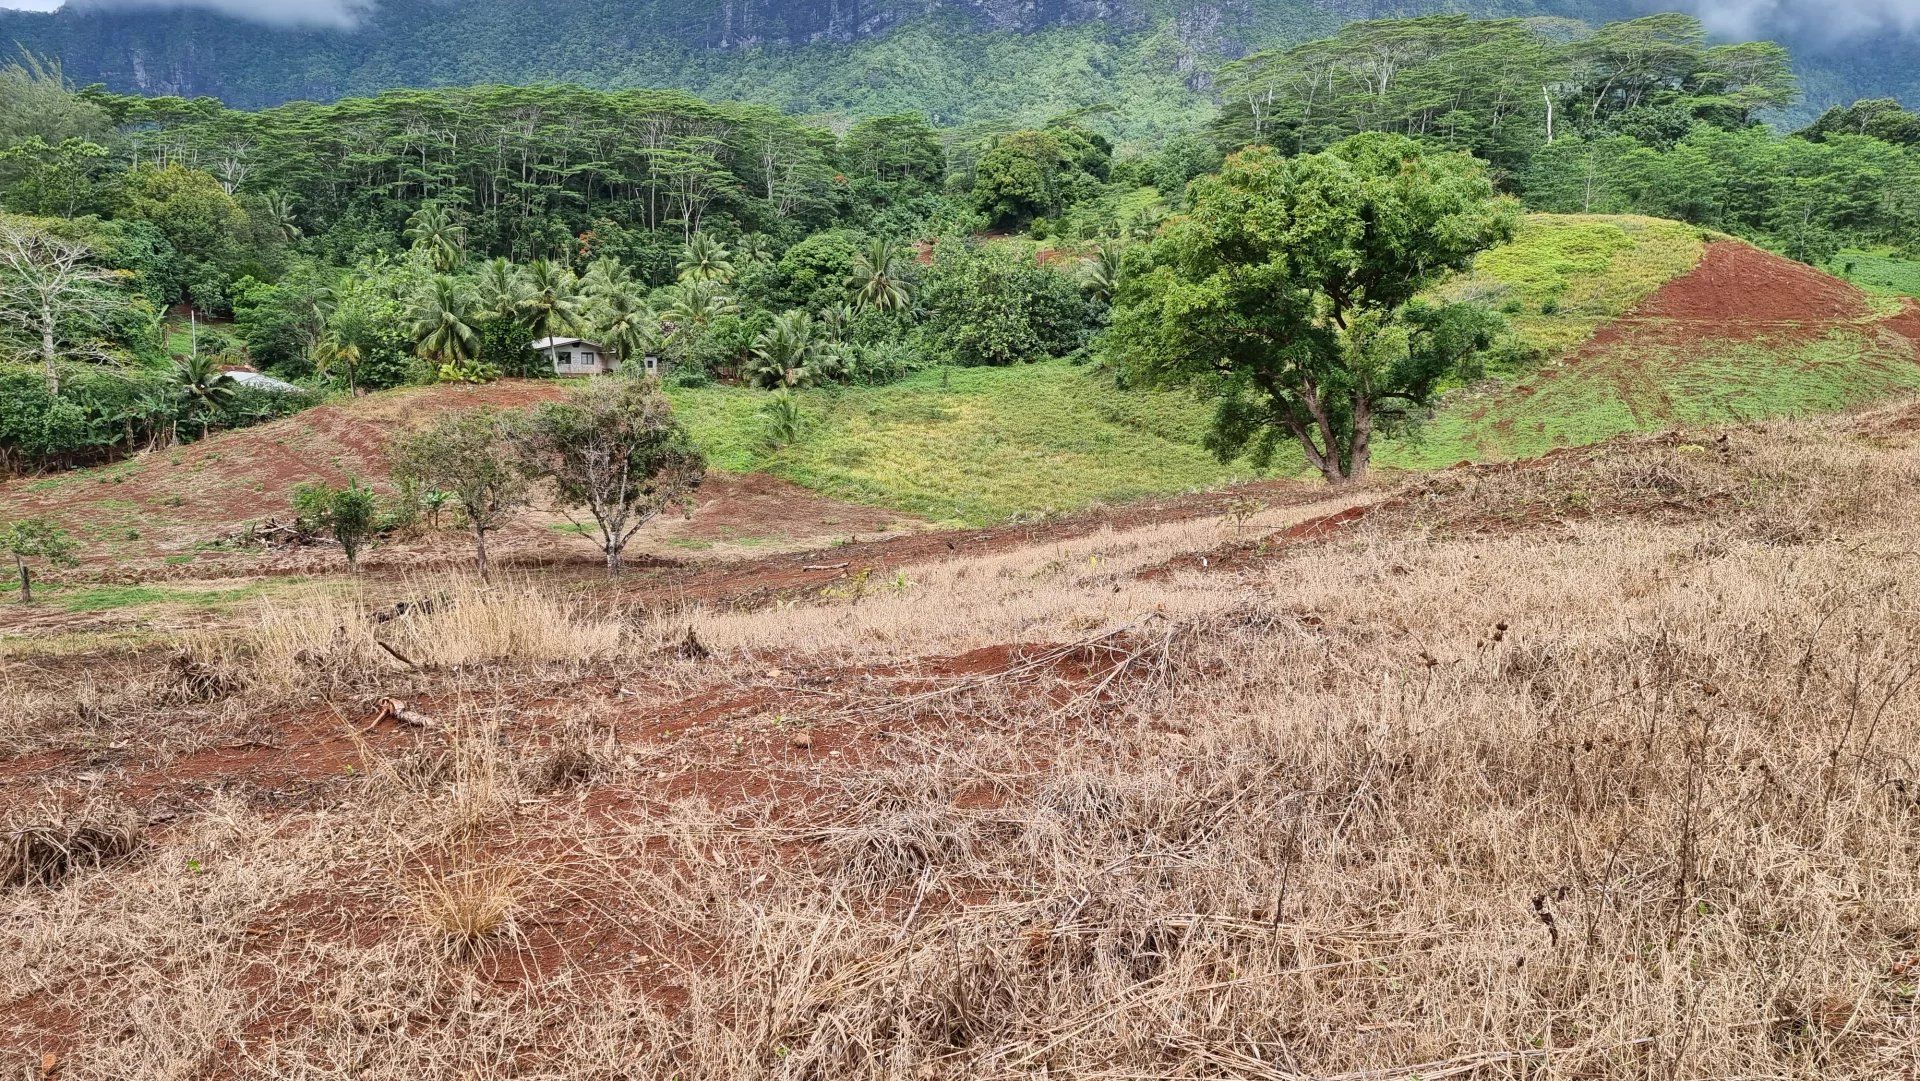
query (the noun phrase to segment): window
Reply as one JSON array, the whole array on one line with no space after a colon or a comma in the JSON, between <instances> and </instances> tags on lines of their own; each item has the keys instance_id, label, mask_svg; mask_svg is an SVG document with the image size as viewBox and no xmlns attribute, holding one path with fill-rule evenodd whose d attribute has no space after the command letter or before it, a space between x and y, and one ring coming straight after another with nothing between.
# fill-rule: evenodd
<instances>
[{"instance_id":1,"label":"window","mask_svg":"<svg viewBox=\"0 0 1920 1081\"><path fill-rule=\"evenodd\" d=\"M557 364L561 366L572 366L573 360L573 355L571 351L561 351L557 353Z\"/></svg>"}]
</instances>

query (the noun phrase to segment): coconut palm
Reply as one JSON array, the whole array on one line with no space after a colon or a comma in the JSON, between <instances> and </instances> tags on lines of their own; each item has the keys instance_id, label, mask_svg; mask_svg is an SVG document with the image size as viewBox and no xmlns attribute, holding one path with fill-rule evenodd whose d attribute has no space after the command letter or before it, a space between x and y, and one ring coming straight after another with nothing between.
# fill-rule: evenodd
<instances>
[{"instance_id":1,"label":"coconut palm","mask_svg":"<svg viewBox=\"0 0 1920 1081\"><path fill-rule=\"evenodd\" d=\"M598 298L593 311L595 332L602 344L613 352L623 366L631 358L645 355L658 344L660 329L660 316L633 287L626 287L610 291Z\"/></svg>"},{"instance_id":2,"label":"coconut palm","mask_svg":"<svg viewBox=\"0 0 1920 1081\"><path fill-rule=\"evenodd\" d=\"M440 204L425 204L409 219L406 236L415 248L426 251L434 269L442 273L450 272L458 266L463 256L466 241L465 232L450 209Z\"/></svg>"},{"instance_id":3,"label":"coconut palm","mask_svg":"<svg viewBox=\"0 0 1920 1081\"><path fill-rule=\"evenodd\" d=\"M839 356L831 344L821 336L811 316L803 311L790 311L776 317L771 325L756 338L747 374L753 385L764 388L805 387L830 377L840 369Z\"/></svg>"},{"instance_id":4,"label":"coconut palm","mask_svg":"<svg viewBox=\"0 0 1920 1081\"><path fill-rule=\"evenodd\" d=\"M775 261L771 241L764 233L745 233L736 240L733 255L736 263L744 265L766 265Z\"/></svg>"},{"instance_id":5,"label":"coconut palm","mask_svg":"<svg viewBox=\"0 0 1920 1081\"><path fill-rule=\"evenodd\" d=\"M632 276L629 268L616 257L604 256L593 261L581 279L582 288L590 296L597 297L632 286Z\"/></svg>"},{"instance_id":6,"label":"coconut palm","mask_svg":"<svg viewBox=\"0 0 1920 1081\"><path fill-rule=\"evenodd\" d=\"M356 342L344 336L336 329L330 329L311 347L310 356L317 372L324 377L330 376L337 371L344 373L350 394L356 391L356 375L363 358L363 351Z\"/></svg>"},{"instance_id":7,"label":"coconut palm","mask_svg":"<svg viewBox=\"0 0 1920 1081\"><path fill-rule=\"evenodd\" d=\"M899 275L899 248L893 241L883 238L875 238L866 249L856 255L848 286L856 305L862 308L870 307L885 312L898 311L906 308L911 299L906 282Z\"/></svg>"},{"instance_id":8,"label":"coconut palm","mask_svg":"<svg viewBox=\"0 0 1920 1081\"><path fill-rule=\"evenodd\" d=\"M697 232L689 238L676 268L679 280L683 282L709 282L726 283L732 280L734 269L729 250L707 233Z\"/></svg>"},{"instance_id":9,"label":"coconut palm","mask_svg":"<svg viewBox=\"0 0 1920 1081\"><path fill-rule=\"evenodd\" d=\"M547 352L550 365L555 361L556 348L552 340L567 331L577 331L584 321L583 299L577 279L570 269L545 259L540 259L529 265L519 306L520 313L527 318L535 334L548 340Z\"/></svg>"},{"instance_id":10,"label":"coconut palm","mask_svg":"<svg viewBox=\"0 0 1920 1081\"><path fill-rule=\"evenodd\" d=\"M830 341L837 343L843 342L858 314L857 310L845 302L826 305L819 314L818 323L821 334Z\"/></svg>"},{"instance_id":11,"label":"coconut palm","mask_svg":"<svg viewBox=\"0 0 1920 1081\"><path fill-rule=\"evenodd\" d=\"M1088 294L1104 303L1110 303L1119 290L1122 276L1122 265L1118 250L1110 245L1099 248L1092 259L1085 265L1082 276L1083 287Z\"/></svg>"},{"instance_id":12,"label":"coconut palm","mask_svg":"<svg viewBox=\"0 0 1920 1081\"><path fill-rule=\"evenodd\" d=\"M278 190L265 193L260 202L260 211L263 219L270 231L282 241L290 243L302 237L302 231L295 220L292 196Z\"/></svg>"},{"instance_id":13,"label":"coconut palm","mask_svg":"<svg viewBox=\"0 0 1920 1081\"><path fill-rule=\"evenodd\" d=\"M738 312L738 304L718 283L710 281L687 281L674 290L674 298L667 312L667 318L679 331L698 330L708 328L716 318Z\"/></svg>"},{"instance_id":14,"label":"coconut palm","mask_svg":"<svg viewBox=\"0 0 1920 1081\"><path fill-rule=\"evenodd\" d=\"M174 390L183 404L182 414L198 419L203 438L214 416L233 399L237 385L212 355L207 353L175 358L172 379Z\"/></svg>"},{"instance_id":15,"label":"coconut palm","mask_svg":"<svg viewBox=\"0 0 1920 1081\"><path fill-rule=\"evenodd\" d=\"M414 300L410 313L417 355L436 364L464 364L478 355L481 339L472 326L473 315L471 298L457 280L446 275L435 275Z\"/></svg>"},{"instance_id":16,"label":"coconut palm","mask_svg":"<svg viewBox=\"0 0 1920 1081\"><path fill-rule=\"evenodd\" d=\"M476 313L489 318L513 318L520 315L526 289L525 280L519 268L505 258L496 257L482 265L475 277L476 299Z\"/></svg>"}]
</instances>

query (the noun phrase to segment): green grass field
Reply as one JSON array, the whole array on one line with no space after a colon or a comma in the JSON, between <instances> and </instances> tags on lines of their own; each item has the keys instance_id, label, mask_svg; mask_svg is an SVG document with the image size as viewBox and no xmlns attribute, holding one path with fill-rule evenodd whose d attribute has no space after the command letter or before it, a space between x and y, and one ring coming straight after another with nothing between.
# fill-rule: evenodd
<instances>
[{"instance_id":1,"label":"green grass field","mask_svg":"<svg viewBox=\"0 0 1920 1081\"><path fill-rule=\"evenodd\" d=\"M1559 447L1585 445L1630 432L1717 425L1829 412L1920 389L1920 370L1908 341L1870 325L1839 328L1815 340L1706 341L1683 348L1631 344L1558 370L1544 370L1518 386L1459 396L1413 437L1387 446L1378 457L1382 466L1405 469L1437 468L1463 461L1533 457Z\"/></svg>"},{"instance_id":2,"label":"green grass field","mask_svg":"<svg viewBox=\"0 0 1920 1081\"><path fill-rule=\"evenodd\" d=\"M1902 259L1886 251L1871 252L1851 249L1843 251L1826 266L1828 272L1844 278L1868 292L1886 296L1920 297L1920 260Z\"/></svg>"},{"instance_id":3,"label":"green grass field","mask_svg":"<svg viewBox=\"0 0 1920 1081\"><path fill-rule=\"evenodd\" d=\"M1257 475L1248 467L1222 465L1200 446L1211 408L1181 393L1119 391L1111 375L1093 368L1055 361L1007 368L948 369L924 372L889 386L804 392L807 425L797 442L778 450L766 449L765 393L726 386L671 390L676 410L716 467L737 472L763 470L836 498L895 509L941 521L980 524L1020 515L1040 515L1154 495L1216 486Z\"/></svg>"},{"instance_id":4,"label":"green grass field","mask_svg":"<svg viewBox=\"0 0 1920 1081\"><path fill-rule=\"evenodd\" d=\"M1530 214L1513 241L1480 255L1474 270L1437 291L1449 300L1473 300L1505 313L1521 343L1544 359L1562 355L1586 340L1595 330L1633 308L1667 281L1695 267L1705 249L1705 237L1697 227L1653 217ZM1518 372L1493 372L1495 377Z\"/></svg>"}]
</instances>

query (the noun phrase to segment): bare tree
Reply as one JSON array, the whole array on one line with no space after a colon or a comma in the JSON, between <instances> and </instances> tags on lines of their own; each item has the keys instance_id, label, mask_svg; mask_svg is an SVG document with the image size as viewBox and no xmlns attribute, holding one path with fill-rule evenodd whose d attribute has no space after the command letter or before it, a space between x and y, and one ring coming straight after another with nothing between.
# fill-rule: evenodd
<instances>
[{"instance_id":1,"label":"bare tree","mask_svg":"<svg viewBox=\"0 0 1920 1081\"><path fill-rule=\"evenodd\" d=\"M59 392L59 342L63 331L78 321L101 313L110 303L110 297L96 287L117 284L117 274L91 263L93 252L86 244L58 237L29 224L0 220L0 317L38 335L38 356L43 365L50 392Z\"/></svg>"}]
</instances>

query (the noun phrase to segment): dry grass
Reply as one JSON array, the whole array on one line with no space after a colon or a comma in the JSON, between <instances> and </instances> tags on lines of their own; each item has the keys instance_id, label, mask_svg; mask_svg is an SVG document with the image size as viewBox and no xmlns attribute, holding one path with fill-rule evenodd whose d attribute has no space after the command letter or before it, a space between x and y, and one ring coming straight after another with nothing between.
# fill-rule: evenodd
<instances>
[{"instance_id":1,"label":"dry grass","mask_svg":"<svg viewBox=\"0 0 1920 1081\"><path fill-rule=\"evenodd\" d=\"M1146 529L908 571L905 584L761 613L694 613L712 661L659 661L645 635L520 586L394 627L345 604L312 621L270 615L256 642L228 659L233 709L375 673L431 696L441 728L389 737L323 799L287 812L244 788L201 802L139 863L77 871L59 889L0 892L0 1042L30 1064L57 1046L64 1077L1012 1078L1496 1079L1909 1077L1920 1050L1920 637L1915 452L1876 422L1869 441L1842 424L1732 432L1727 441L1658 439L1514 469L1447 474L1406 487L1362 524L1317 545L1279 545L1238 564L1139 579L1163 560L1291 525L1290 515ZM1093 644L1029 652L999 668L914 666L913 657L1015 642ZM494 605L556 621L553 640L516 638L464 607ZM407 670L370 641L421 651Z\"/></svg>"},{"instance_id":2,"label":"dry grass","mask_svg":"<svg viewBox=\"0 0 1920 1081\"><path fill-rule=\"evenodd\" d=\"M444 860L458 865L448 869L423 871L414 895L420 921L433 933L449 956L459 959L473 959L514 939L516 930L513 920L523 882L524 869L512 864L468 865L473 858L471 852L445 855Z\"/></svg>"}]
</instances>

